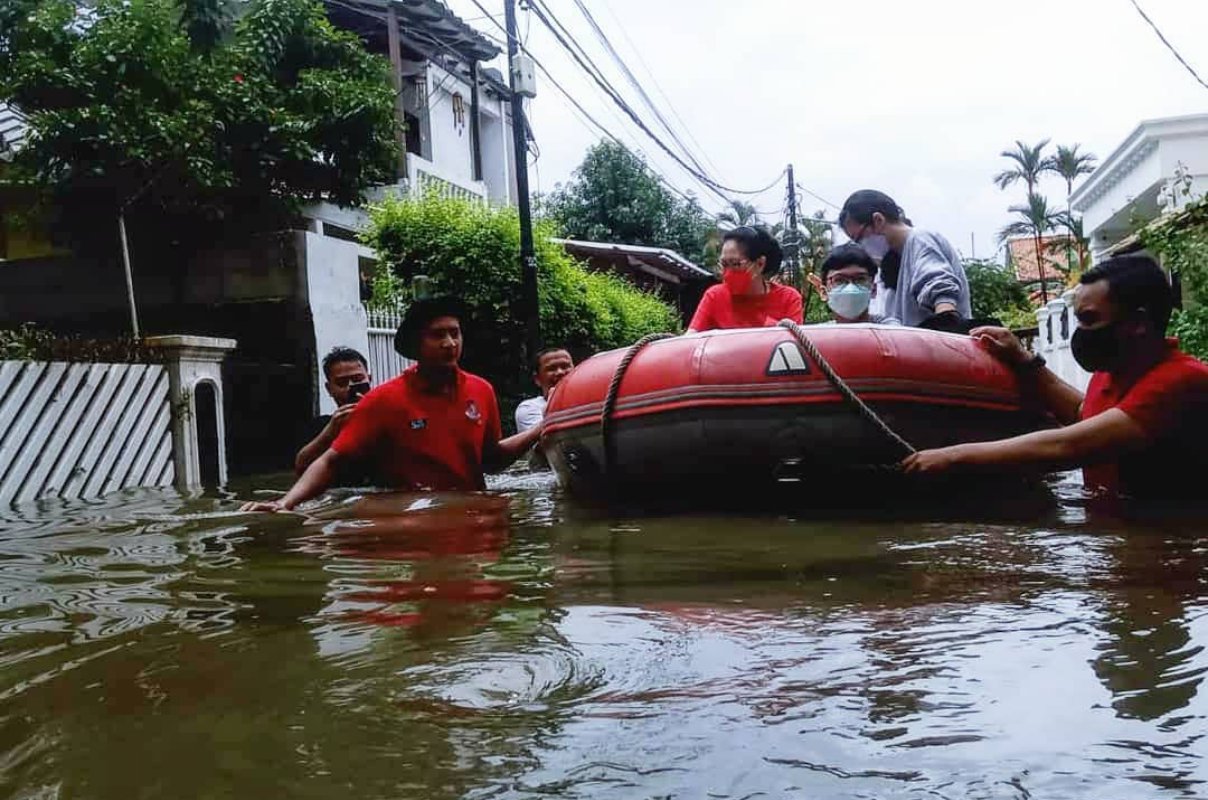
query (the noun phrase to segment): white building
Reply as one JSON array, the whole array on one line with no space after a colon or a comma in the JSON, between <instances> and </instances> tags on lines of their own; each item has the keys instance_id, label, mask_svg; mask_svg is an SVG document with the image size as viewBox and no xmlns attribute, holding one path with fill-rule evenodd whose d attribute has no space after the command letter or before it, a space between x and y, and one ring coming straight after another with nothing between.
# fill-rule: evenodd
<instances>
[{"instance_id":1,"label":"white building","mask_svg":"<svg viewBox=\"0 0 1208 800\"><path fill-rule=\"evenodd\" d=\"M514 158L508 85L498 70L480 66L500 55L500 47L454 15L440 0L409 0L405 3L388 3L384 0L343 0L326 4L332 23L358 34L369 50L391 58L402 88L399 112L406 124L399 136L406 149L395 182L370 192L370 200L411 190L431 190L505 205L516 201ZM348 239L366 222L365 211L320 203L306 210L313 232ZM393 22L398 36L390 36L389 25Z\"/></svg>"},{"instance_id":2,"label":"white building","mask_svg":"<svg viewBox=\"0 0 1208 800\"><path fill-rule=\"evenodd\" d=\"M1208 114L1143 121L1099 166L1074 192L1071 198L1073 210L1082 216L1085 233L1090 240L1093 258L1098 259L1140 227L1164 213L1180 209L1190 200L1208 194Z\"/></svg>"}]
</instances>

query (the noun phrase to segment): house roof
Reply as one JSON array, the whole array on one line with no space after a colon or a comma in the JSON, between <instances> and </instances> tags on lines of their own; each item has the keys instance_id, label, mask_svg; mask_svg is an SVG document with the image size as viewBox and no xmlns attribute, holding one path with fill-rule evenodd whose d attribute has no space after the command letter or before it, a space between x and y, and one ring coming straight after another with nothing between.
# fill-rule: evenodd
<instances>
[{"instance_id":1,"label":"house roof","mask_svg":"<svg viewBox=\"0 0 1208 800\"><path fill-rule=\"evenodd\" d=\"M1013 268L1017 279L1022 283L1032 283L1041 281L1040 271L1036 255L1035 242L1031 236L1008 239L1009 265ZM1041 252L1044 260L1046 281L1059 280L1068 268L1061 252L1049 252L1046 247L1054 243L1064 244L1069 238L1066 234L1041 236Z\"/></svg>"},{"instance_id":2,"label":"house roof","mask_svg":"<svg viewBox=\"0 0 1208 800\"><path fill-rule=\"evenodd\" d=\"M1194 136L1208 136L1208 113L1148 120L1141 122L1129 135L1072 193L1070 202L1074 210L1083 212L1124 178L1156 148L1160 139Z\"/></svg>"},{"instance_id":3,"label":"house roof","mask_svg":"<svg viewBox=\"0 0 1208 800\"><path fill-rule=\"evenodd\" d=\"M657 276L661 273L670 273L680 280L712 280L716 277L707 270L693 263L671 249L635 245L553 238L549 241L562 245L569 254L582 258L601 258L652 273Z\"/></svg>"},{"instance_id":4,"label":"house roof","mask_svg":"<svg viewBox=\"0 0 1208 800\"><path fill-rule=\"evenodd\" d=\"M412 48L426 54L453 51L466 60L489 61L500 55L501 49L493 42L461 19L439 0L342 0L332 4L333 10L352 9L365 15L384 19L388 6L393 6L398 17L400 37Z\"/></svg>"}]
</instances>

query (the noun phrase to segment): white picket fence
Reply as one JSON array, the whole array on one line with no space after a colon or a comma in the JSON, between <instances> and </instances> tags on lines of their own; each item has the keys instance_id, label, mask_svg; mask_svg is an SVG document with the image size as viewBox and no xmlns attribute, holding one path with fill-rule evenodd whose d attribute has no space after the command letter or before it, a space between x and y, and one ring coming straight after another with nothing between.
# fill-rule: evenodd
<instances>
[{"instance_id":1,"label":"white picket fence","mask_svg":"<svg viewBox=\"0 0 1208 800\"><path fill-rule=\"evenodd\" d=\"M48 497L89 498L132 486L170 486L175 479L168 372L164 365L132 364L73 364L54 362L0 361L0 506Z\"/></svg>"},{"instance_id":2,"label":"white picket fence","mask_svg":"<svg viewBox=\"0 0 1208 800\"><path fill-rule=\"evenodd\" d=\"M398 376L414 362L399 355L394 348L394 341L397 330L402 320L401 312L397 309L373 308L366 307L368 326L368 354L370 372L376 385Z\"/></svg>"},{"instance_id":3,"label":"white picket fence","mask_svg":"<svg viewBox=\"0 0 1208 800\"><path fill-rule=\"evenodd\" d=\"M1033 345L1034 351L1045 357L1049 369L1080 391L1085 391L1092 375L1076 363L1070 348L1070 339L1077 324L1073 311L1073 291L1069 290L1037 311L1038 333L1037 341Z\"/></svg>"}]
</instances>

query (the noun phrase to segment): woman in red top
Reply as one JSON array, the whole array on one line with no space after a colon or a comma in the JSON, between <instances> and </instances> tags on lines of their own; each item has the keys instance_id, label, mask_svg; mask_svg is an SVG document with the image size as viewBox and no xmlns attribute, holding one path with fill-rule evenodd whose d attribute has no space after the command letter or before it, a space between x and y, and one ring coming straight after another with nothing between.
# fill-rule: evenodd
<instances>
[{"instance_id":1,"label":"woman in red top","mask_svg":"<svg viewBox=\"0 0 1208 800\"><path fill-rule=\"evenodd\" d=\"M786 317L800 324L803 320L803 302L800 293L793 288L768 280L780 270L783 256L779 243L766 230L742 225L724 233L720 264L723 270L723 284L710 287L704 294L688 328L689 333L718 329L762 327L773 326Z\"/></svg>"}]
</instances>

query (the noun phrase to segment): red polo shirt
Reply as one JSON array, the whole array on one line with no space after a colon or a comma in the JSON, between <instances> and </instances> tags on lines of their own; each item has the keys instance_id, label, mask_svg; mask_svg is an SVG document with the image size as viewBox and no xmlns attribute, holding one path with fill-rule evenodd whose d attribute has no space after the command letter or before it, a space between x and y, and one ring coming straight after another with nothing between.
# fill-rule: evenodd
<instances>
[{"instance_id":1,"label":"red polo shirt","mask_svg":"<svg viewBox=\"0 0 1208 800\"><path fill-rule=\"evenodd\" d=\"M490 383L475 375L459 370L452 392L432 394L420 390L417 368L413 366L398 377L374 389L362 398L332 446L339 455L370 463L391 488L419 490L480 490L485 488L482 460L485 441L497 442L501 437L500 417L495 392Z\"/></svg>"},{"instance_id":2,"label":"red polo shirt","mask_svg":"<svg viewBox=\"0 0 1208 800\"><path fill-rule=\"evenodd\" d=\"M1127 454L1114 461L1083 467L1084 484L1088 487L1142 497L1163 496L1188 496L1189 491L1202 493L1203 470L1208 462L1208 366L1178 350L1176 341L1170 338L1164 358L1142 375L1129 378L1117 378L1106 372L1095 372L1091 378L1081 410L1081 419L1087 419L1115 407L1127 414L1151 438L1150 446L1138 452Z\"/></svg>"},{"instance_id":3,"label":"red polo shirt","mask_svg":"<svg viewBox=\"0 0 1208 800\"><path fill-rule=\"evenodd\" d=\"M791 287L775 283L768 283L768 293L760 295L749 295L733 296L724 284L715 285L706 290L688 327L696 331L738 328L769 327L788 317L798 323L803 323L803 302L800 293Z\"/></svg>"}]
</instances>

